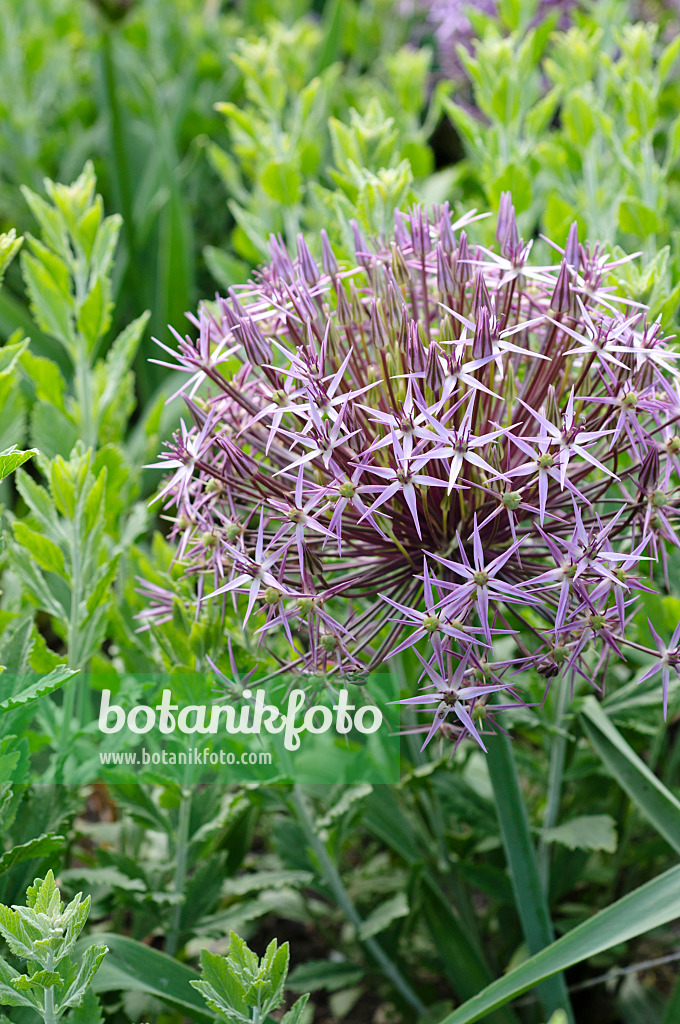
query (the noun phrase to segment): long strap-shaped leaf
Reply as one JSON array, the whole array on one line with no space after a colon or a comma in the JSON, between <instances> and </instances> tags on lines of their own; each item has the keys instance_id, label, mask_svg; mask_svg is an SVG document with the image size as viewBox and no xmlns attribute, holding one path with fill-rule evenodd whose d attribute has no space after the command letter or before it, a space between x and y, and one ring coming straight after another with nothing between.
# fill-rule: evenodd
<instances>
[{"instance_id":1,"label":"long strap-shaped leaf","mask_svg":"<svg viewBox=\"0 0 680 1024\"><path fill-rule=\"evenodd\" d=\"M535 850L531 839L528 818L510 740L505 734L499 734L488 739L487 765L493 789L500 829L513 889L516 907L529 952L536 953L550 944L554 937L548 904L541 882ZM538 993L548 1015L559 1009L564 1009L570 1022L574 1021L564 977L554 977L541 986Z\"/></svg>"},{"instance_id":2,"label":"long strap-shaped leaf","mask_svg":"<svg viewBox=\"0 0 680 1024\"><path fill-rule=\"evenodd\" d=\"M590 742L611 774L626 792L639 810L648 819L675 850L680 854L680 801L671 793L638 756L619 732L594 697L588 697L584 703L581 719L583 728Z\"/></svg>"},{"instance_id":3,"label":"long strap-shaped leaf","mask_svg":"<svg viewBox=\"0 0 680 1024\"><path fill-rule=\"evenodd\" d=\"M575 928L548 947L490 985L443 1020L440 1024L471 1024L545 980L577 963L680 917L680 866L676 866L655 879L645 884Z\"/></svg>"}]
</instances>

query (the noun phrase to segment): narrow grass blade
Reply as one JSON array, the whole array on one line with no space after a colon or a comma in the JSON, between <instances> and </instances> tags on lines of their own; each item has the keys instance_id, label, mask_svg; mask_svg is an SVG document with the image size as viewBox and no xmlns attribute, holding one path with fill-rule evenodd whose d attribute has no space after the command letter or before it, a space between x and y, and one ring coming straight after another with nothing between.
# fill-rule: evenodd
<instances>
[{"instance_id":1,"label":"narrow grass blade","mask_svg":"<svg viewBox=\"0 0 680 1024\"><path fill-rule=\"evenodd\" d=\"M676 852L680 853L680 802L663 784L637 755L593 697L588 697L584 703L581 720L586 735L608 770L629 796L639 810L654 826Z\"/></svg>"},{"instance_id":2,"label":"narrow grass blade","mask_svg":"<svg viewBox=\"0 0 680 1024\"><path fill-rule=\"evenodd\" d=\"M444 1019L440 1024L471 1024L484 1018L487 1014L560 972L617 945L676 919L680 914L680 866L676 866L634 891L572 930L551 945L496 981Z\"/></svg>"},{"instance_id":3,"label":"narrow grass blade","mask_svg":"<svg viewBox=\"0 0 680 1024\"><path fill-rule=\"evenodd\" d=\"M535 850L531 839L528 820L510 740L503 733L489 738L487 764L494 793L499 823L518 913L529 952L535 954L551 943L554 937L548 904L541 882ZM559 976L539 986L539 995L548 1016L560 1008L566 1011L569 1020L574 1021L564 977Z\"/></svg>"}]
</instances>

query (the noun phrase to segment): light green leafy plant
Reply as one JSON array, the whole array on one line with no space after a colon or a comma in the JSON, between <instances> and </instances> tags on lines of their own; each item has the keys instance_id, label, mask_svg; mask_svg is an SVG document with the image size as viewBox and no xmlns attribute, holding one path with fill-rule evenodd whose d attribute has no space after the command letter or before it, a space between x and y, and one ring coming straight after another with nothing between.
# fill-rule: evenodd
<instances>
[{"instance_id":1,"label":"light green leafy plant","mask_svg":"<svg viewBox=\"0 0 680 1024\"><path fill-rule=\"evenodd\" d=\"M87 1004L83 1005L87 991L107 952L107 946L94 944L88 947L80 957L74 958L74 947L88 917L90 902L89 896L83 900L81 892L66 906L62 900L51 869L43 879L37 878L26 892L26 906L8 907L0 903L0 933L14 956L26 962L26 973L21 973L0 957L0 1005L32 1008L46 1024L56 1024L64 1018L71 1024L94 1024L97 1003L90 997Z\"/></svg>"},{"instance_id":2,"label":"light green leafy plant","mask_svg":"<svg viewBox=\"0 0 680 1024\"><path fill-rule=\"evenodd\" d=\"M263 1024L268 1015L279 1008L284 1000L284 989L288 971L289 955L288 943L279 946L276 939L272 940L261 960L236 933L231 931L229 949L225 957L204 950L201 955L202 976L200 981L191 981L192 985L203 995L209 1008L217 1013L220 1020L225 1020L232 1024ZM281 1024L300 1024L309 996L304 993L281 1019Z\"/></svg>"},{"instance_id":3,"label":"light green leafy plant","mask_svg":"<svg viewBox=\"0 0 680 1024\"><path fill-rule=\"evenodd\" d=\"M567 31L553 32L550 20L524 32L503 33L501 24L489 16L477 18L480 38L475 41L474 54L460 53L470 81L477 111L454 99L443 98L447 113L464 143L467 159L445 172L448 185L495 207L503 190L511 190L521 232L527 240L538 230L556 238L565 234L571 222L577 219L580 239L603 243L618 256L641 249L643 261L622 266L615 282L634 298L650 305L650 318L671 319L680 301L679 252L674 229L680 209L680 118L677 114L679 85L675 70L680 52L680 37L663 44L657 23L610 25L611 5L597 3L587 17L581 15Z\"/></svg>"},{"instance_id":4,"label":"light green leafy plant","mask_svg":"<svg viewBox=\"0 0 680 1024\"><path fill-rule=\"evenodd\" d=\"M409 186L432 171L432 153L426 142L440 113L440 97L447 87L438 88L424 124L420 114L426 106L431 51L396 47L363 75L350 60L348 68L340 62L343 35L332 21L320 24L302 18L290 28L270 21L260 38L241 40L233 57L243 81L246 102L217 104L226 119L231 144L228 149L215 143L209 145L208 154L227 190L229 208L237 224L230 243L238 259L224 249L208 248L205 254L211 271L224 286L236 282L248 266L267 256L269 234L281 232L294 248L297 233L304 228L324 226L332 236L338 236L335 224L357 216L371 230L383 230L397 206L411 196ZM354 9L347 3L346 14Z\"/></svg>"}]
</instances>

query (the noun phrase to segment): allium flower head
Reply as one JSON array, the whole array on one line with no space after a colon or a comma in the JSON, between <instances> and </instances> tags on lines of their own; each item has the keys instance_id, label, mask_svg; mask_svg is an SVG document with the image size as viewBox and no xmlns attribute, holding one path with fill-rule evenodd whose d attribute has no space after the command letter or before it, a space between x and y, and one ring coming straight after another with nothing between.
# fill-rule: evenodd
<instances>
[{"instance_id":1,"label":"allium flower head","mask_svg":"<svg viewBox=\"0 0 680 1024\"><path fill-rule=\"evenodd\" d=\"M676 353L641 308L605 285L613 263L600 248L580 245L574 225L553 266L535 266L517 231L510 195L502 197L497 252L473 245L474 212L454 221L447 206L396 214L394 237L368 244L356 229L356 262L342 267L323 236L321 268L301 238L293 256L279 239L272 239L272 259L251 282L200 308L196 340L184 339L176 356L188 375L185 398L191 417L157 464L172 472L159 494L176 512L171 535L187 573L197 576L199 601L231 601L262 645L282 633L292 649L288 667L313 674L366 672L408 648L417 652L428 693L414 699L439 715L424 733L479 737L484 707L497 711L495 691L517 686L530 666L550 681L562 673L594 682L608 657L623 658L627 627L652 565L676 544L680 399ZM664 690L675 660L676 637L662 659ZM508 636L515 638L515 655L508 657ZM493 652L502 635L504 658Z\"/></svg>"}]
</instances>

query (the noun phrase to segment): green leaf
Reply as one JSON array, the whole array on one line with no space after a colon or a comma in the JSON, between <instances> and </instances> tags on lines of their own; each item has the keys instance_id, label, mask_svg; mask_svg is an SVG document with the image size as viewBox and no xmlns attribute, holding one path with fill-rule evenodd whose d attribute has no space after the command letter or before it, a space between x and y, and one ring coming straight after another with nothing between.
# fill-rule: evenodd
<instances>
[{"instance_id":1,"label":"green leaf","mask_svg":"<svg viewBox=\"0 0 680 1024\"><path fill-rule=\"evenodd\" d=\"M676 852L680 853L680 802L663 784L637 755L617 729L600 705L593 697L589 696L584 702L581 721L585 734L608 770L629 796L639 810L654 826Z\"/></svg>"},{"instance_id":2,"label":"green leaf","mask_svg":"<svg viewBox=\"0 0 680 1024\"><path fill-rule=\"evenodd\" d=\"M15 445L0 453L0 480L3 479L35 455L37 454L37 449L32 449L24 451L18 450Z\"/></svg>"},{"instance_id":3,"label":"green leaf","mask_svg":"<svg viewBox=\"0 0 680 1024\"><path fill-rule=\"evenodd\" d=\"M66 458L79 438L79 427L69 419L66 414L53 404L43 401L38 401L34 406L31 412L30 425L30 436L32 442L44 458L50 460L59 455Z\"/></svg>"},{"instance_id":4,"label":"green leaf","mask_svg":"<svg viewBox=\"0 0 680 1024\"><path fill-rule=\"evenodd\" d=\"M655 210L638 199L633 197L622 199L619 209L618 224L622 232L644 237L649 234L655 234L660 228L659 218Z\"/></svg>"},{"instance_id":5,"label":"green leaf","mask_svg":"<svg viewBox=\"0 0 680 1024\"><path fill-rule=\"evenodd\" d=\"M295 992L310 992L324 989L331 992L351 987L360 983L365 975L364 969L349 962L340 962L324 960L312 960L299 965L291 972L286 986Z\"/></svg>"},{"instance_id":6,"label":"green leaf","mask_svg":"<svg viewBox=\"0 0 680 1024\"><path fill-rule=\"evenodd\" d=\"M24 252L21 258L23 275L31 303L31 310L36 321L41 330L60 341L71 353L74 349L75 340L72 317L73 303L70 296L60 291L46 267L31 254Z\"/></svg>"},{"instance_id":7,"label":"green leaf","mask_svg":"<svg viewBox=\"0 0 680 1024\"><path fill-rule=\"evenodd\" d=\"M67 580L64 558L62 551L55 543L46 536L33 530L21 519L12 523L12 528L15 540L23 547L29 551L39 567L46 571L56 573Z\"/></svg>"},{"instance_id":8,"label":"green leaf","mask_svg":"<svg viewBox=\"0 0 680 1024\"><path fill-rule=\"evenodd\" d=\"M22 959L32 959L34 954L33 940L35 935L28 931L18 912L0 903L0 934L5 940L11 952Z\"/></svg>"},{"instance_id":9,"label":"green leaf","mask_svg":"<svg viewBox=\"0 0 680 1024\"><path fill-rule=\"evenodd\" d=\"M93 277L104 278L108 277L123 220L117 213L106 218L101 224L97 232L91 254L90 261Z\"/></svg>"},{"instance_id":10,"label":"green leaf","mask_svg":"<svg viewBox=\"0 0 680 1024\"><path fill-rule=\"evenodd\" d=\"M281 1019L280 1024L301 1024L305 1008L309 999L309 994L307 993L300 997L292 1007L284 1015Z\"/></svg>"},{"instance_id":11,"label":"green leaf","mask_svg":"<svg viewBox=\"0 0 680 1024\"><path fill-rule=\"evenodd\" d=\"M12 371L17 360L22 357L26 350L28 345L28 339L24 339L16 342L8 341L0 350L0 374L5 375Z\"/></svg>"},{"instance_id":12,"label":"green leaf","mask_svg":"<svg viewBox=\"0 0 680 1024\"><path fill-rule=\"evenodd\" d=\"M487 764L493 788L497 813L517 909L529 951L534 954L550 943L553 937L552 923L546 898L540 879L535 850L531 840L528 820L510 740L506 735L498 734L488 740ZM559 1008L566 1008L572 1020L569 998L563 976L541 985L540 997L548 1014Z\"/></svg>"},{"instance_id":13,"label":"green leaf","mask_svg":"<svg viewBox=\"0 0 680 1024\"><path fill-rule=\"evenodd\" d=\"M36 396L39 401L47 403L65 413L64 398L66 384L58 365L50 359L36 355L27 350L21 356L20 360L21 366L30 382L35 390Z\"/></svg>"},{"instance_id":14,"label":"green leaf","mask_svg":"<svg viewBox=\"0 0 680 1024\"><path fill-rule=\"evenodd\" d=\"M0 283L2 283L6 270L21 246L23 241L23 237L17 238L15 229L9 230L11 231L0 234Z\"/></svg>"},{"instance_id":15,"label":"green leaf","mask_svg":"<svg viewBox=\"0 0 680 1024\"><path fill-rule=\"evenodd\" d=\"M491 984L444 1019L440 1024L471 1024L484 1018L486 1014L514 999L554 975L620 944L677 919L680 915L680 866L676 866L598 913L519 966Z\"/></svg>"},{"instance_id":16,"label":"green leaf","mask_svg":"<svg viewBox=\"0 0 680 1024\"><path fill-rule=\"evenodd\" d=\"M70 669L66 666L60 666L46 676L42 676L16 694L11 695L0 702L0 713L6 712L35 701L60 688L68 679L77 674L77 670Z\"/></svg>"},{"instance_id":17,"label":"green leaf","mask_svg":"<svg viewBox=\"0 0 680 1024\"><path fill-rule=\"evenodd\" d=\"M80 962L76 976L59 1000L59 1008L74 1007L79 1005L92 981L99 969L108 951L107 945L94 944L85 951Z\"/></svg>"},{"instance_id":18,"label":"green leaf","mask_svg":"<svg viewBox=\"0 0 680 1024\"><path fill-rule=\"evenodd\" d=\"M51 868L43 879L36 878L33 885L28 888L26 894L26 906L32 909L37 913L51 916L59 914L61 910L61 899L59 890L56 884Z\"/></svg>"},{"instance_id":19,"label":"green leaf","mask_svg":"<svg viewBox=\"0 0 680 1024\"><path fill-rule=\"evenodd\" d=\"M407 898L403 892L399 892L393 897L380 904L368 917L364 919L359 930L359 937L362 941L381 932L397 919L408 915L409 909Z\"/></svg>"},{"instance_id":20,"label":"green leaf","mask_svg":"<svg viewBox=\"0 0 680 1024\"><path fill-rule=\"evenodd\" d=\"M190 982L200 980L198 973L181 963L150 947L127 937L110 933L97 933L97 939L109 948L109 953L93 981L94 992L129 990L145 992L174 1007L201 1024L214 1024L214 1017L206 1010L204 1001L192 988Z\"/></svg>"},{"instance_id":21,"label":"green leaf","mask_svg":"<svg viewBox=\"0 0 680 1024\"><path fill-rule=\"evenodd\" d=\"M68 259L70 254L66 225L63 218L58 211L51 206L41 197L23 185L21 191L35 218L39 224L44 238L54 251L60 254L63 258Z\"/></svg>"},{"instance_id":22,"label":"green leaf","mask_svg":"<svg viewBox=\"0 0 680 1024\"><path fill-rule=\"evenodd\" d=\"M559 844L570 849L595 850L602 850L609 853L614 853L617 847L617 840L616 823L610 815L585 815L574 818L557 826L544 830L543 837L546 842Z\"/></svg>"},{"instance_id":23,"label":"green leaf","mask_svg":"<svg viewBox=\"0 0 680 1024\"><path fill-rule=\"evenodd\" d=\"M16 482L17 490L35 517L41 524L49 535L54 539L62 536L62 532L54 505L47 490L36 482L25 472L17 473Z\"/></svg>"},{"instance_id":24,"label":"green leaf","mask_svg":"<svg viewBox=\"0 0 680 1024\"><path fill-rule=\"evenodd\" d=\"M21 975L12 982L15 989L19 991L28 992L34 989L39 989L42 991L46 988L57 986L61 987L63 980L57 972L44 970L35 972L32 976Z\"/></svg>"},{"instance_id":25,"label":"green leaf","mask_svg":"<svg viewBox=\"0 0 680 1024\"><path fill-rule=\"evenodd\" d=\"M50 832L13 847L0 857L0 875L16 865L30 859L41 858L52 855L62 847L66 841L64 836L59 835Z\"/></svg>"},{"instance_id":26,"label":"green leaf","mask_svg":"<svg viewBox=\"0 0 680 1024\"><path fill-rule=\"evenodd\" d=\"M105 335L110 324L111 316L111 308L110 287L108 282L105 278L97 277L88 294L78 310L77 321L78 329L86 340L88 347L92 352L101 337Z\"/></svg>"},{"instance_id":27,"label":"green leaf","mask_svg":"<svg viewBox=\"0 0 680 1024\"><path fill-rule=\"evenodd\" d=\"M104 1019L100 1003L98 997L90 987L86 992L84 997L80 1004L74 1009L70 1013L67 1019L69 1024L104 1024Z\"/></svg>"},{"instance_id":28,"label":"green leaf","mask_svg":"<svg viewBox=\"0 0 680 1024\"><path fill-rule=\"evenodd\" d=\"M270 197L285 206L292 206L297 202L302 180L298 170L288 161L279 159L268 162L261 174L260 180L263 188Z\"/></svg>"},{"instance_id":29,"label":"green leaf","mask_svg":"<svg viewBox=\"0 0 680 1024\"><path fill-rule=\"evenodd\" d=\"M11 1006L25 1006L37 1009L40 1004L34 993L20 993L15 987L13 982L20 977L19 973L0 957L0 1005Z\"/></svg>"},{"instance_id":30,"label":"green leaf","mask_svg":"<svg viewBox=\"0 0 680 1024\"><path fill-rule=\"evenodd\" d=\"M104 363L105 385L99 400L99 408L100 414L105 410L116 395L126 374L132 365L147 323L151 313L147 310L129 324L117 337L109 349Z\"/></svg>"}]
</instances>

